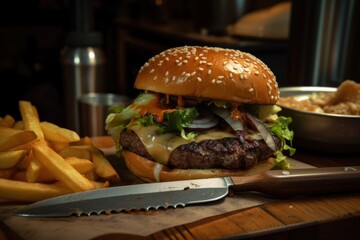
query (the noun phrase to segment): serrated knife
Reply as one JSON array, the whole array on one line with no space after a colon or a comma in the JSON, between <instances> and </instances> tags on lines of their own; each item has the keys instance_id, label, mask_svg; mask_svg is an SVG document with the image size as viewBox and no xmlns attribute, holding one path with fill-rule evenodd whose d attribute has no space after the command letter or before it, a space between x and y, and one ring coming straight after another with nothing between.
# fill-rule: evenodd
<instances>
[{"instance_id":1,"label":"serrated knife","mask_svg":"<svg viewBox=\"0 0 360 240\"><path fill-rule=\"evenodd\" d=\"M76 216L96 214L107 214L135 210L145 210L171 207L175 208L179 206L184 207L191 204L196 204L207 203L220 200L229 195L230 192L235 194L240 192L249 191L260 192L272 197L289 197L298 195L319 194L355 191L360 191L360 166L349 166L347 167L336 167L282 170L272 170L259 174L250 176L217 178L151 183L113 187L69 194L37 202L27 206L17 212L17 216L30 217L62 217L76 215Z\"/></svg>"}]
</instances>

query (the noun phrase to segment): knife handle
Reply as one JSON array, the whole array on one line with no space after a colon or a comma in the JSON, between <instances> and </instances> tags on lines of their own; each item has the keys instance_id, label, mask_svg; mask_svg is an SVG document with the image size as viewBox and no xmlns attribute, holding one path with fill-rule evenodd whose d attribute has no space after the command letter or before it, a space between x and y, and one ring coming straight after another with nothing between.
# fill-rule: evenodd
<instances>
[{"instance_id":1,"label":"knife handle","mask_svg":"<svg viewBox=\"0 0 360 240\"><path fill-rule=\"evenodd\" d=\"M250 176L234 176L230 177L234 184L229 186L230 190L235 192L252 191L256 191L275 197L286 197L299 195L318 194L332 193L341 192L360 191L360 166L350 166L346 167L337 167L315 168L303 169L281 170L270 170L263 173Z\"/></svg>"}]
</instances>

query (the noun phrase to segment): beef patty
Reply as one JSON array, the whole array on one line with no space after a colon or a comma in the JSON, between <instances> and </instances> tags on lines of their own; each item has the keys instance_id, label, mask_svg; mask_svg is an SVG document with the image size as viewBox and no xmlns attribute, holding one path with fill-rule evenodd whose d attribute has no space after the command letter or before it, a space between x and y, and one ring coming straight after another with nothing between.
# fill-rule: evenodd
<instances>
[{"instance_id":1,"label":"beef patty","mask_svg":"<svg viewBox=\"0 0 360 240\"><path fill-rule=\"evenodd\" d=\"M274 151L268 147L264 140L246 140L242 143L239 138L226 138L214 140L204 140L198 143L194 142L179 146L171 152L167 167L171 168L188 169L207 169L212 168L235 169L248 169L269 158L274 156ZM122 131L120 137L120 143L123 148L133 152L141 156L152 160L140 138L131 130L125 128ZM281 140L277 137L273 135L277 148L280 148Z\"/></svg>"}]
</instances>

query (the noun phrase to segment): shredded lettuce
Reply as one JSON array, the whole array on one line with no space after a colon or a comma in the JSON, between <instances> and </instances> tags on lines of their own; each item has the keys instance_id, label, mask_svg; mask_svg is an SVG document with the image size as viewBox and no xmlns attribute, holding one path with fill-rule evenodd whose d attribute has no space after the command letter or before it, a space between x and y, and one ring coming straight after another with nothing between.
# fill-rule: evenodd
<instances>
[{"instance_id":1,"label":"shredded lettuce","mask_svg":"<svg viewBox=\"0 0 360 240\"><path fill-rule=\"evenodd\" d=\"M292 147L292 143L294 135L294 132L288 128L289 125L292 121L291 117L289 117L279 116L276 120L276 121L272 123L267 125L268 129L277 136L278 136L282 143L282 145L281 149L276 152L276 163L274 167L275 168L285 169L289 169L290 167L289 163L286 161L286 157L283 153L283 151L287 151L291 157L295 153L296 149Z\"/></svg>"},{"instance_id":2,"label":"shredded lettuce","mask_svg":"<svg viewBox=\"0 0 360 240\"><path fill-rule=\"evenodd\" d=\"M105 122L105 128L115 141L117 143L119 142L120 132L129 124L132 119L136 119L140 117L140 111L137 106L145 105L147 104L156 97L154 94L147 93L143 93L138 96L133 102L133 103L124 108L124 107L117 105L112 106L109 110L110 113L108 115Z\"/></svg>"}]
</instances>

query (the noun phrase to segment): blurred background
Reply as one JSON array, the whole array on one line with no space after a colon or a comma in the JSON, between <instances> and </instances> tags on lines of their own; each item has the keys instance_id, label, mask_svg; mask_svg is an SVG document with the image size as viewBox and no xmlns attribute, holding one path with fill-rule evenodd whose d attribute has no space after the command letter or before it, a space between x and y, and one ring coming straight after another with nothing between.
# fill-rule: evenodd
<instances>
[{"instance_id":1,"label":"blurred background","mask_svg":"<svg viewBox=\"0 0 360 240\"><path fill-rule=\"evenodd\" d=\"M359 44L360 40L359 1L353 0L203 0L192 1L188 0L48 0L26 1L15 0L1 2L0 13L0 115L10 114L19 120L18 100L28 100L37 106L41 120L52 122L65 127L74 128L66 117L72 105L68 101L85 92L98 92L115 93L132 98L138 93L133 88L133 83L139 69L149 58L167 48L185 45L200 45L226 47L242 50L253 54L265 62L273 71L277 77L280 87L308 85L321 86L337 86L345 79L360 80ZM80 85L75 82L82 78Z\"/></svg>"}]
</instances>

